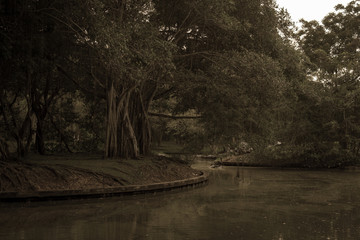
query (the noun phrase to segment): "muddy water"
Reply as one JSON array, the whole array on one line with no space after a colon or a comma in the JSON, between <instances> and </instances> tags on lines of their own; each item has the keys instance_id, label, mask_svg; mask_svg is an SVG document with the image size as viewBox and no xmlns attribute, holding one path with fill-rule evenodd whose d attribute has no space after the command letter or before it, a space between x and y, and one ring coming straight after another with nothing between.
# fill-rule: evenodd
<instances>
[{"instance_id":1,"label":"muddy water","mask_svg":"<svg viewBox=\"0 0 360 240\"><path fill-rule=\"evenodd\" d=\"M262 239L278 240L315 239L360 239L360 172L335 170L317 171L227 167L211 170L207 167L207 163L199 162L194 166L211 172L210 182L207 186L189 190L128 197L101 199L61 201L41 203L28 203L0 204L0 240L17 239L117 239L121 240L132 239L151 239L155 240L168 239L247 239L251 240Z\"/></svg>"}]
</instances>

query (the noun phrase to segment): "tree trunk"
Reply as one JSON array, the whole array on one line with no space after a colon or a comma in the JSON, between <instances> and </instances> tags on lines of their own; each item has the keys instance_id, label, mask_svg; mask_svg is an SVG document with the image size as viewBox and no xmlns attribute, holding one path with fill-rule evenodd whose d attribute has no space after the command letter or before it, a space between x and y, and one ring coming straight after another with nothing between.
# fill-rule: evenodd
<instances>
[{"instance_id":1,"label":"tree trunk","mask_svg":"<svg viewBox=\"0 0 360 240\"><path fill-rule=\"evenodd\" d=\"M36 152L42 155L46 154L45 153L45 146L43 134L42 128L43 130L43 119L41 119L37 118L36 131L35 146Z\"/></svg>"},{"instance_id":2,"label":"tree trunk","mask_svg":"<svg viewBox=\"0 0 360 240\"><path fill-rule=\"evenodd\" d=\"M15 135L15 138L17 142L17 152L18 158L22 158L26 156L26 155L29 151L32 138L32 133L31 120L30 113L28 112L23 122L21 127Z\"/></svg>"},{"instance_id":3,"label":"tree trunk","mask_svg":"<svg viewBox=\"0 0 360 240\"><path fill-rule=\"evenodd\" d=\"M3 161L8 160L10 156L7 143L6 142L4 139L0 137L0 160Z\"/></svg>"},{"instance_id":4,"label":"tree trunk","mask_svg":"<svg viewBox=\"0 0 360 240\"><path fill-rule=\"evenodd\" d=\"M117 134L118 130L117 131L118 123L118 105L121 104L122 100L117 103L116 102L116 94L115 89L113 83L107 93L107 114L106 119L107 117L106 126L106 136L105 153L105 157L109 157L110 158L118 156L117 138Z\"/></svg>"},{"instance_id":5,"label":"tree trunk","mask_svg":"<svg viewBox=\"0 0 360 240\"><path fill-rule=\"evenodd\" d=\"M139 143L141 147L141 153L145 155L149 154L150 152L151 137L151 127L148 115L148 106L147 101L152 101L149 99L145 100L141 93L139 93L139 95L137 99L138 108L138 112L137 116L138 116L137 120L137 124L136 126L138 127L137 131L138 133ZM151 95L150 98L152 98Z\"/></svg>"},{"instance_id":6,"label":"tree trunk","mask_svg":"<svg viewBox=\"0 0 360 240\"><path fill-rule=\"evenodd\" d=\"M139 149L139 145L136 134L135 133L133 125L133 121L131 121L129 114L129 105L132 94L132 92L128 92L127 96L124 109L124 117L125 125L127 129L131 143L132 151L132 157L137 158L139 157L140 153Z\"/></svg>"},{"instance_id":7,"label":"tree trunk","mask_svg":"<svg viewBox=\"0 0 360 240\"><path fill-rule=\"evenodd\" d=\"M124 90L119 94L116 90L113 83L112 83L107 93L107 121L106 132L105 157L112 158L121 157L126 158L130 157L133 158L137 158L141 155L146 155L150 153L151 133L149 120L147 114L149 104L143 100L142 94L140 90L135 91L135 86L129 89ZM152 93L149 99L153 97Z\"/></svg>"},{"instance_id":8,"label":"tree trunk","mask_svg":"<svg viewBox=\"0 0 360 240\"><path fill-rule=\"evenodd\" d=\"M55 122L53 117L52 114L48 113L48 114L50 121L55 129L59 134L60 138L59 142L61 147L62 147L62 142L65 146L65 147L69 153L72 153L72 151L69 146L69 144L68 144L64 133L62 129L60 128L62 127L58 127Z\"/></svg>"}]
</instances>

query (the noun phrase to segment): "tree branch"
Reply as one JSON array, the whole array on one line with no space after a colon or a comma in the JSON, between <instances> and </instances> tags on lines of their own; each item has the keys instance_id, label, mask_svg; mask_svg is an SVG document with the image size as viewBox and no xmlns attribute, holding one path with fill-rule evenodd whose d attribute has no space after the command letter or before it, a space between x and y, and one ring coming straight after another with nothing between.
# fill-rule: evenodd
<instances>
[{"instance_id":1,"label":"tree branch","mask_svg":"<svg viewBox=\"0 0 360 240\"><path fill-rule=\"evenodd\" d=\"M93 71L93 68L91 68L90 74L94 80L99 86L105 90L106 89L105 85L101 83L101 82L95 75Z\"/></svg>"},{"instance_id":2,"label":"tree branch","mask_svg":"<svg viewBox=\"0 0 360 240\"><path fill-rule=\"evenodd\" d=\"M50 121L55 129L60 135L60 145L62 141L63 142L65 146L69 153L73 153L68 144L66 140L66 137L62 130L57 126L53 118L52 114L48 113Z\"/></svg>"},{"instance_id":3,"label":"tree branch","mask_svg":"<svg viewBox=\"0 0 360 240\"><path fill-rule=\"evenodd\" d=\"M155 100L157 100L161 98L166 97L170 95L173 90L174 92L174 89L176 88L172 87L168 89L163 92L157 94L152 98Z\"/></svg>"},{"instance_id":4,"label":"tree branch","mask_svg":"<svg viewBox=\"0 0 360 240\"><path fill-rule=\"evenodd\" d=\"M83 87L64 70L60 65L56 65L57 68L59 72L60 72L67 78L74 83L77 87L84 92L85 92L92 95L96 95L100 97L101 98L105 99L106 97L105 92L104 94L98 93L100 92L95 92L95 90L91 91Z\"/></svg>"},{"instance_id":5,"label":"tree branch","mask_svg":"<svg viewBox=\"0 0 360 240\"><path fill-rule=\"evenodd\" d=\"M177 116L165 114L157 113L149 112L148 114L151 116L164 118L177 119L200 119L203 117L201 116Z\"/></svg>"}]
</instances>

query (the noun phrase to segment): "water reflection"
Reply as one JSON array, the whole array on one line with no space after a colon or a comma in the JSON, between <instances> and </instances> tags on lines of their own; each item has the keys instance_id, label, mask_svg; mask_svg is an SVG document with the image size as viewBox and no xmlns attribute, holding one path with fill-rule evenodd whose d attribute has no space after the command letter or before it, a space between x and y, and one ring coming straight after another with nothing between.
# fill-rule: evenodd
<instances>
[{"instance_id":1,"label":"water reflection","mask_svg":"<svg viewBox=\"0 0 360 240\"><path fill-rule=\"evenodd\" d=\"M211 171L211 181L208 186L191 190L123 198L118 198L39 203L7 204L0 205L0 239L157 239L275 239L359 239L360 233L360 176L358 172L329 171L279 170L270 169L231 167L209 170L204 163L199 163L195 166Z\"/></svg>"}]
</instances>

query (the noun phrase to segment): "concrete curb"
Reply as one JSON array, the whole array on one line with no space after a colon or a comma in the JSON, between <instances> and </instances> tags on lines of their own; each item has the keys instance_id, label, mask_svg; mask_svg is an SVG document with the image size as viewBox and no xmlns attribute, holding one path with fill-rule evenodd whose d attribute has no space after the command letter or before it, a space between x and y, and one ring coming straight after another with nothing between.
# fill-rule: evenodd
<instances>
[{"instance_id":1,"label":"concrete curb","mask_svg":"<svg viewBox=\"0 0 360 240\"><path fill-rule=\"evenodd\" d=\"M257 164L251 163L238 162L234 162L228 161L230 162L221 162L220 165L225 166L237 166L252 167L263 167L265 166L266 168L266 165Z\"/></svg>"},{"instance_id":2,"label":"concrete curb","mask_svg":"<svg viewBox=\"0 0 360 240\"><path fill-rule=\"evenodd\" d=\"M114 187L98 188L94 189L78 190L71 190L49 191L25 192L0 192L0 202L10 202L33 201L59 200L72 199L95 198L99 198L115 196L119 196L141 194L157 192L167 191L180 188L193 187L206 184L208 181L208 174L202 173L202 175L192 178L167 182L156 183L147 185L133 185Z\"/></svg>"}]
</instances>

